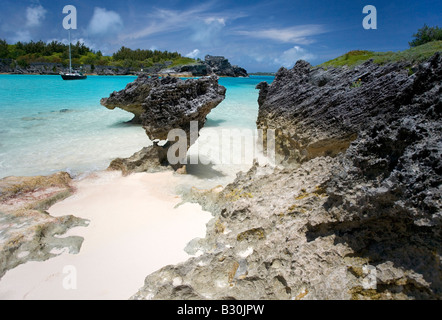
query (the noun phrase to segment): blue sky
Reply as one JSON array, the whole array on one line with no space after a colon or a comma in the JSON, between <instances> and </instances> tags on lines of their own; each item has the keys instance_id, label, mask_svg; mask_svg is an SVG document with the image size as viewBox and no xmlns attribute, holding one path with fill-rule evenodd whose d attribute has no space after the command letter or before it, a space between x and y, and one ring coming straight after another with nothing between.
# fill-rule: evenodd
<instances>
[{"instance_id":1,"label":"blue sky","mask_svg":"<svg viewBox=\"0 0 442 320\"><path fill-rule=\"evenodd\" d=\"M121 47L177 51L184 55L202 58L207 54L226 56L232 63L245 67L249 72L264 71L276 71L280 66L291 67L299 59L304 59L315 65L331 59L355 49L363 49L381 51L395 51L407 49L413 33L425 24L442 26L442 0L415 1L386 1L358 0L346 1L320 0L316 1L280 0L235 0L193 1L167 0L157 1L135 0L116 1L108 0L2 0L2 10L0 14L0 39L5 39L9 42L37 40L49 41L53 40L66 41L68 32L62 28L62 10L65 5L74 5L78 12L78 29L72 32L72 38L106 54L111 54ZM362 12L365 5L374 5L377 10L377 30L365 30L361 24L365 16Z\"/></svg>"}]
</instances>

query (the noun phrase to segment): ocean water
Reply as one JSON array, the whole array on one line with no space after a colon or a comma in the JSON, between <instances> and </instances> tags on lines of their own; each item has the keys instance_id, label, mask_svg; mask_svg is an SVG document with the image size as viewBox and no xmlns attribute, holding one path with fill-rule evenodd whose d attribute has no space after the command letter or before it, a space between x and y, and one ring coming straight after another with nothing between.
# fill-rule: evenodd
<instances>
[{"instance_id":1,"label":"ocean water","mask_svg":"<svg viewBox=\"0 0 442 320\"><path fill-rule=\"evenodd\" d=\"M74 176L99 170L104 170L115 157L128 157L142 148L151 144L141 126L126 123L133 118L131 114L119 109L109 110L99 104L100 99L108 96L112 92L122 89L136 77L118 77L90 76L86 81L64 81L58 76L0 75L0 178L13 175L18 176L45 175L65 170ZM210 113L204 131L240 128L254 131L258 110L258 91L254 87L261 81L272 81L274 77L253 76L249 78L222 78L218 81L227 88L226 100ZM215 171L211 169L203 171L196 166L191 173L201 178Z\"/></svg>"}]
</instances>

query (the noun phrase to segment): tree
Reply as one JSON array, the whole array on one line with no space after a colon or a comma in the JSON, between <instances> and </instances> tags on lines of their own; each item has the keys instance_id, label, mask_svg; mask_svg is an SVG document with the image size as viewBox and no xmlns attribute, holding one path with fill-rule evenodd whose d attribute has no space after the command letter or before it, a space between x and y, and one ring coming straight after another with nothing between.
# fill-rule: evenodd
<instances>
[{"instance_id":1,"label":"tree","mask_svg":"<svg viewBox=\"0 0 442 320\"><path fill-rule=\"evenodd\" d=\"M9 50L7 42L4 40L0 40L0 59L4 59L8 58L9 54Z\"/></svg>"},{"instance_id":2,"label":"tree","mask_svg":"<svg viewBox=\"0 0 442 320\"><path fill-rule=\"evenodd\" d=\"M409 42L410 47L415 47L433 41L442 40L442 29L437 26L433 27L430 27L425 24L421 29L419 29L417 33L412 36L414 37L413 41Z\"/></svg>"}]
</instances>

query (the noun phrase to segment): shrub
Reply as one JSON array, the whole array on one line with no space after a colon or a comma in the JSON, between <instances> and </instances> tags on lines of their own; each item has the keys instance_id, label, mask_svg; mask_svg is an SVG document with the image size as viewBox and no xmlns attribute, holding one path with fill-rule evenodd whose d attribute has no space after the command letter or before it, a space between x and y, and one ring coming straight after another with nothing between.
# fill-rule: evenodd
<instances>
[{"instance_id":1,"label":"shrub","mask_svg":"<svg viewBox=\"0 0 442 320\"><path fill-rule=\"evenodd\" d=\"M9 51L7 42L4 40L0 40L0 58L4 59L8 58L9 54Z\"/></svg>"},{"instance_id":2,"label":"shrub","mask_svg":"<svg viewBox=\"0 0 442 320\"><path fill-rule=\"evenodd\" d=\"M421 29L419 29L417 33L412 36L415 38L413 41L409 42L410 47L414 47L422 45L429 42L440 40L442 40L442 29L437 26L433 27L429 27L425 24Z\"/></svg>"}]
</instances>

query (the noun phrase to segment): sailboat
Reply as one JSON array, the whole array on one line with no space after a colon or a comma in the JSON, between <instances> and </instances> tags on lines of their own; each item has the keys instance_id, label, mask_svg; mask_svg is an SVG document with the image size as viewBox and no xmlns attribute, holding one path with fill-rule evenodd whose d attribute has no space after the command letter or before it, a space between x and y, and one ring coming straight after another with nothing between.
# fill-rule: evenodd
<instances>
[{"instance_id":1,"label":"sailboat","mask_svg":"<svg viewBox=\"0 0 442 320\"><path fill-rule=\"evenodd\" d=\"M87 76L76 70L73 71L72 68L71 46L71 44L70 29L69 32L69 72L67 73L60 73L61 76L63 80L83 80L87 79Z\"/></svg>"}]
</instances>

